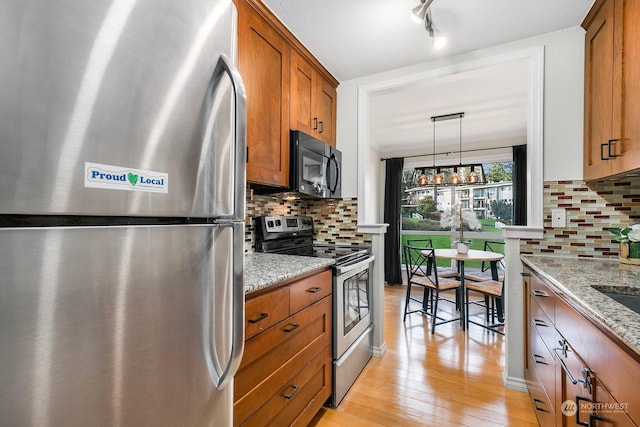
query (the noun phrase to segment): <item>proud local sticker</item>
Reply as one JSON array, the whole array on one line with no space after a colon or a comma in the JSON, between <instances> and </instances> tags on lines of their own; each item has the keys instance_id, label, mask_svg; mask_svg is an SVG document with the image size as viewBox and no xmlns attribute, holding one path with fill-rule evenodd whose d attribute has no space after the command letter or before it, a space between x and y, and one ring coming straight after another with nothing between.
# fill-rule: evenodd
<instances>
[{"instance_id":1,"label":"proud local sticker","mask_svg":"<svg viewBox=\"0 0 640 427\"><path fill-rule=\"evenodd\" d=\"M85 162L85 176L84 185L85 187L117 190L168 193L168 174L166 173L135 169L129 168L95 163Z\"/></svg>"}]
</instances>

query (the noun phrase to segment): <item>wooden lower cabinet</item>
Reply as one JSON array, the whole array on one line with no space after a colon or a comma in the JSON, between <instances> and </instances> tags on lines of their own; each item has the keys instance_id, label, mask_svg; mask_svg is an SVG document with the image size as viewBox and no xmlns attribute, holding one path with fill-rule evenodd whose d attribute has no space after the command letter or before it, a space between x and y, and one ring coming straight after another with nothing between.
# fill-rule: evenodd
<instances>
[{"instance_id":1,"label":"wooden lower cabinet","mask_svg":"<svg viewBox=\"0 0 640 427\"><path fill-rule=\"evenodd\" d=\"M640 383L640 360L627 346L610 335L603 326L585 314L551 284L525 267L524 284L527 297L525 311L527 317L525 378L540 426L637 426L640 421L640 401L637 396L637 390Z\"/></svg>"},{"instance_id":2,"label":"wooden lower cabinet","mask_svg":"<svg viewBox=\"0 0 640 427\"><path fill-rule=\"evenodd\" d=\"M252 335L247 334L243 359L234 383L234 426L282 426L295 425L306 426L331 394L331 378L332 356L331 350L332 304L332 273L328 270L282 286L255 297L247 296L247 325L251 324L254 332L261 321L267 322L270 317L275 318L278 322ZM287 303L287 314L282 316L282 300Z\"/></svg>"}]
</instances>

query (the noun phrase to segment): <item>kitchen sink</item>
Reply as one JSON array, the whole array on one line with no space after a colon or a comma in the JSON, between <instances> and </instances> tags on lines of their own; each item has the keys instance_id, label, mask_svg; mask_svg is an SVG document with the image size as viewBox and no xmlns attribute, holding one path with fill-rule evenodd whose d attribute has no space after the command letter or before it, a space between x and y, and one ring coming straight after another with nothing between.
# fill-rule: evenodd
<instances>
[{"instance_id":1,"label":"kitchen sink","mask_svg":"<svg viewBox=\"0 0 640 427\"><path fill-rule=\"evenodd\" d=\"M639 314L640 314L640 294L629 294L623 293L611 292L611 287L597 286L592 287L597 290L603 294L611 298L632 310Z\"/></svg>"}]
</instances>

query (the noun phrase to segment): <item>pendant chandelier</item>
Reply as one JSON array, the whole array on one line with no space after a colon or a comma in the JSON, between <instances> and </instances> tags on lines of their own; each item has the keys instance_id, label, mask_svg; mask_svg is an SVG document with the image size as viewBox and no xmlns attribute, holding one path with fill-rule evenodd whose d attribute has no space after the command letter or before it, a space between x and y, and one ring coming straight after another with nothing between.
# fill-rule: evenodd
<instances>
[{"instance_id":1,"label":"pendant chandelier","mask_svg":"<svg viewBox=\"0 0 640 427\"><path fill-rule=\"evenodd\" d=\"M450 114L434 116L430 118L433 123L433 163L431 167L421 167L414 169L414 181L416 185L421 187L430 186L436 187L443 186L473 185L482 184L486 184L486 179L483 168L481 163L462 164L462 119L464 116L464 112ZM447 120L459 119L459 163L455 165L445 166L436 166L436 122Z\"/></svg>"}]
</instances>

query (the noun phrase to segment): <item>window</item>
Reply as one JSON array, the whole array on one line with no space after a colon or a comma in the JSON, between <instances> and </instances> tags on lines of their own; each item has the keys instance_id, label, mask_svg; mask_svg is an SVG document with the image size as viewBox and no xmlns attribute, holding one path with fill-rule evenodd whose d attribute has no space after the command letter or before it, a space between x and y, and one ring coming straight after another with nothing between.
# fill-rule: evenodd
<instances>
[{"instance_id":1,"label":"window","mask_svg":"<svg viewBox=\"0 0 640 427\"><path fill-rule=\"evenodd\" d=\"M488 163L484 165L488 183L480 185L466 186L421 187L416 185L415 180L414 167L405 169L403 176L403 196L401 218L402 242L413 239L428 238L432 239L434 247L451 247L452 242L459 238L459 231L441 225L442 214L453 206L460 206L464 209L472 210L481 225L481 230L470 230L465 226L464 238L471 240L472 249L484 249L484 240L502 240L500 227L511 224L513 213L513 187L511 179L512 162Z\"/></svg>"}]
</instances>

